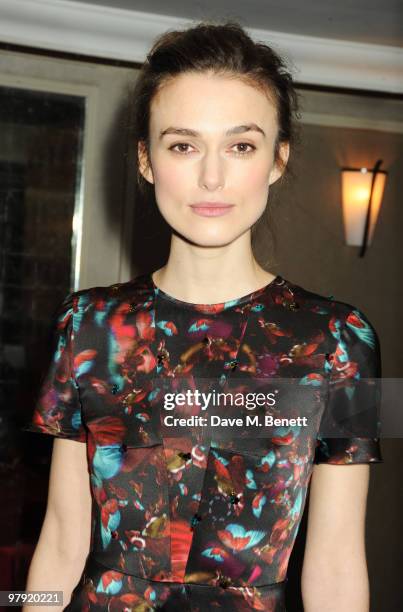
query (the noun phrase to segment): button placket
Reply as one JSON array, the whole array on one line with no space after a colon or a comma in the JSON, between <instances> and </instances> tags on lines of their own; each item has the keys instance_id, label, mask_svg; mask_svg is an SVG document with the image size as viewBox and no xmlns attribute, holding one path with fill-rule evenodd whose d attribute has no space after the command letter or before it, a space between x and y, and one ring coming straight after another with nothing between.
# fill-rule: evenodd
<instances>
[{"instance_id":1,"label":"button placket","mask_svg":"<svg viewBox=\"0 0 403 612\"><path fill-rule=\"evenodd\" d=\"M227 361L224 360L222 368L225 371L218 375L218 383L221 387L227 378L227 375L236 370L239 366L238 355L243 342L248 323L248 319L251 311L251 304L246 304L239 308L240 318L239 325L240 333L237 342L236 350L231 354L231 358ZM158 338L160 334L160 328L158 325L158 317L156 305L157 296L154 294L153 311L152 315L155 323L156 336L155 339L155 345L159 350L156 351L157 364L157 372L164 368L167 353L166 349L161 351L161 345ZM242 499L235 491L231 491L232 498L227 497L226 501L227 509L226 516L221 517L223 521L227 521L229 516L233 515L242 504ZM206 333L200 341L205 355L209 356L215 348L216 338ZM205 515L199 512L195 512L189 521L189 527L192 532L196 530ZM181 450L177 455L185 461L191 460L192 455ZM222 577L222 583L226 588L231 583L229 577ZM203 496L203 487L199 493ZM209 507L208 517L211 514Z\"/></svg>"}]
</instances>

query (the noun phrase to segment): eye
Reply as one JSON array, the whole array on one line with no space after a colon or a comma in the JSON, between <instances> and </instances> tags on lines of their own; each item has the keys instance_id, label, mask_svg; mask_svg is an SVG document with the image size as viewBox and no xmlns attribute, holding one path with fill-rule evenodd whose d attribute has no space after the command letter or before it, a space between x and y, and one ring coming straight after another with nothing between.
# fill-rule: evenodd
<instances>
[{"instance_id":1,"label":"eye","mask_svg":"<svg viewBox=\"0 0 403 612\"><path fill-rule=\"evenodd\" d=\"M245 148L246 147L250 147L250 150L245 151L245 150L240 151L236 151L236 154L242 156L248 155L252 153L256 150L256 147L255 146L245 142L246 143L242 142L234 145L236 147L241 147Z\"/></svg>"},{"instance_id":2,"label":"eye","mask_svg":"<svg viewBox=\"0 0 403 612\"><path fill-rule=\"evenodd\" d=\"M188 152L184 150L183 149L191 146L187 143L177 143L169 147L169 150L171 150L177 153L182 154L188 154ZM177 146L181 148L181 150L175 150Z\"/></svg>"}]
</instances>

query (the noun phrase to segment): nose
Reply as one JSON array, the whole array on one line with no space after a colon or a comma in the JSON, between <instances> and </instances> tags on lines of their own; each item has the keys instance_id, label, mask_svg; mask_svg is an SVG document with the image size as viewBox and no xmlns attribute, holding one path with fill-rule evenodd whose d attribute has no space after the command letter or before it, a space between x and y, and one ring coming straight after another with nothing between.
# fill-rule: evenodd
<instances>
[{"instance_id":1,"label":"nose","mask_svg":"<svg viewBox=\"0 0 403 612\"><path fill-rule=\"evenodd\" d=\"M219 154L213 151L206 154L201 162L199 177L199 187L212 191L223 188L225 181L225 176L224 161L219 158Z\"/></svg>"}]
</instances>

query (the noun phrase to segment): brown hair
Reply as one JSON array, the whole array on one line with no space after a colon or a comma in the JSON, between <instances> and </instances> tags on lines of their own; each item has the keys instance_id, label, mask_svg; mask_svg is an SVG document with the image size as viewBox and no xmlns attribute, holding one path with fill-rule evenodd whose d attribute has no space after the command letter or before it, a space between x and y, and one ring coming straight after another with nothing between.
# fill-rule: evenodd
<instances>
[{"instance_id":1,"label":"brown hair","mask_svg":"<svg viewBox=\"0 0 403 612\"><path fill-rule=\"evenodd\" d=\"M221 24L204 21L184 30L168 31L159 36L154 43L141 69L133 91L133 103L132 144L137 148L139 142L143 142L149 161L149 126L152 100L161 87L177 75L188 72L211 72L237 78L264 91L273 103L277 111L278 130L274 148L275 162L282 166L279 150L281 142L289 142L291 147L298 141L298 126L293 116L298 114L299 101L292 77L284 60L269 46L260 42L254 42L239 23L231 20ZM152 187L141 174L137 159L137 181L143 196ZM293 173L288 162L282 176Z\"/></svg>"}]
</instances>

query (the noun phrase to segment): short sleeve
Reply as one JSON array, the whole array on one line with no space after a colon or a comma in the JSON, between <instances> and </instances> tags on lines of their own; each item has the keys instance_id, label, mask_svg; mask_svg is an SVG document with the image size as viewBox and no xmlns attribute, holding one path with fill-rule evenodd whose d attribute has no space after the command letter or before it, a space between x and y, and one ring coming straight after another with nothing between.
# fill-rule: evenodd
<instances>
[{"instance_id":1,"label":"short sleeve","mask_svg":"<svg viewBox=\"0 0 403 612\"><path fill-rule=\"evenodd\" d=\"M73 307L74 293L69 293L64 299L59 308L56 318L53 334L52 358L41 384L39 394L36 400L33 415L27 425L23 427L23 431L46 433L57 437L73 439L82 442L86 442L86 429L82 420L82 413L78 387L73 370L74 356L73 351L74 333L73 318L74 312Z\"/></svg>"},{"instance_id":2,"label":"short sleeve","mask_svg":"<svg viewBox=\"0 0 403 612\"><path fill-rule=\"evenodd\" d=\"M329 356L331 363L328 381L328 393L315 452L314 463L326 463L340 465L360 463L383 463L381 452L379 434L379 418L381 398L380 388L381 376L381 356L379 339L375 329L363 312L356 308L348 308L346 316L334 318L331 324L332 332L337 340L335 351Z\"/></svg>"}]
</instances>

